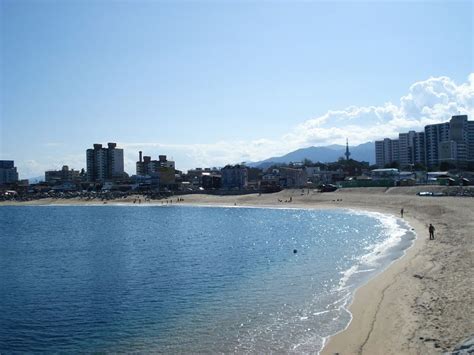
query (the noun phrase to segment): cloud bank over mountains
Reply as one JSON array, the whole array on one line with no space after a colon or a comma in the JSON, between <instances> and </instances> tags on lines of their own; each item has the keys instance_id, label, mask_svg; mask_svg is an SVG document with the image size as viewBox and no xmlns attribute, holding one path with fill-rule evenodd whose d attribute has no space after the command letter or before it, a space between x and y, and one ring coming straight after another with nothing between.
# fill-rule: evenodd
<instances>
[{"instance_id":1,"label":"cloud bank over mountains","mask_svg":"<svg viewBox=\"0 0 474 355\"><path fill-rule=\"evenodd\" d=\"M408 94L402 97L397 104L388 102L381 106L370 106L366 107L352 106L342 110L328 112L324 115L304 122L296 127L294 131L285 136L285 140L295 143L300 146L307 145L323 145L335 143L343 144L346 136L353 144L357 144L386 137L396 137L398 133L410 130L419 130L428 124L443 122L449 120L451 116L459 112L472 116L474 112L474 72L468 76L468 82L458 85L448 77L432 77L426 80L417 82L410 86Z\"/></svg>"},{"instance_id":2,"label":"cloud bank over mountains","mask_svg":"<svg viewBox=\"0 0 474 355\"><path fill-rule=\"evenodd\" d=\"M121 144L128 150L126 168L132 172L137 155L131 151L143 150L144 152L159 151L175 158L178 168L186 169L194 167L221 166L228 163L236 163L244 161L257 161L273 156L284 154L296 149L311 146L321 146L333 144L345 144L346 137L354 145L387 137L397 137L399 132L411 130L422 130L425 125L448 121L451 116L459 113L468 114L471 120L474 115L474 73L470 73L466 82L457 84L447 76L433 77L426 80L416 82L410 86L406 95L401 97L398 103L388 102L380 106L351 106L341 110L331 110L321 116L304 121L283 137L275 138L265 138L249 141L220 142L188 145L182 144Z\"/></svg>"},{"instance_id":3,"label":"cloud bank over mountains","mask_svg":"<svg viewBox=\"0 0 474 355\"><path fill-rule=\"evenodd\" d=\"M401 97L397 103L388 102L380 106L351 106L341 110L331 110L320 116L306 120L281 137L265 138L249 141L223 141L199 144L177 144L135 143L118 140L118 146L125 149L125 171L134 175L139 150L155 159L158 154L165 154L176 161L178 169L186 170L196 167L223 166L228 163L258 161L274 156L283 155L294 150L311 146L323 146L333 144L345 144L346 137L354 145L387 137L397 138L398 133L410 130L422 130L425 125L448 121L451 116L459 113L468 114L470 119L474 119L474 73L470 73L465 83L457 84L447 76L433 77L426 80L416 82L410 86L406 95ZM59 168L62 163L76 169L85 168L85 152L76 152L67 156L59 157L48 156L44 161L17 161L21 178L44 175L46 169Z\"/></svg>"}]
</instances>

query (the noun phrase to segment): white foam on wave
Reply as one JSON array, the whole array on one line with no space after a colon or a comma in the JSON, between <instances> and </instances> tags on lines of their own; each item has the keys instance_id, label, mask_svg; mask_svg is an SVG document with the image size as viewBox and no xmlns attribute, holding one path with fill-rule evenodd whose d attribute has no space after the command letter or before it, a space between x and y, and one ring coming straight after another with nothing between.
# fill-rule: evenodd
<instances>
[{"instance_id":1,"label":"white foam on wave","mask_svg":"<svg viewBox=\"0 0 474 355\"><path fill-rule=\"evenodd\" d=\"M382 242L372 245L367 248L368 252L360 257L355 265L344 271L338 287L334 290L335 292L350 291L342 298L345 302L337 309L347 312L351 318L344 328L331 335L324 337L320 348L317 353L319 355L324 348L329 338L347 329L352 322L353 316L347 307L352 299L355 289L349 290L350 286L347 284L351 276L359 273L376 271L379 266L378 263L382 259L387 256L387 252L401 242L404 235L413 230L407 222L391 215L375 212L352 210L348 212L354 215L363 215L373 217L380 222L383 227L383 233L387 236ZM402 252L403 256L406 251L413 243ZM362 269L364 266L369 268ZM386 267L391 264L390 262Z\"/></svg>"},{"instance_id":2,"label":"white foam on wave","mask_svg":"<svg viewBox=\"0 0 474 355\"><path fill-rule=\"evenodd\" d=\"M370 245L366 248L367 253L359 257L354 265L342 272L342 276L337 290L342 290L348 288L348 282L353 275L365 272L373 271L378 267L381 260L387 256L387 252L392 248L398 245L401 241L403 236L410 231L410 226L404 221L399 219L394 216L377 212L349 210L349 213L353 215L360 215L372 217L379 222L383 229L382 232L385 236L382 242Z\"/></svg>"}]
</instances>

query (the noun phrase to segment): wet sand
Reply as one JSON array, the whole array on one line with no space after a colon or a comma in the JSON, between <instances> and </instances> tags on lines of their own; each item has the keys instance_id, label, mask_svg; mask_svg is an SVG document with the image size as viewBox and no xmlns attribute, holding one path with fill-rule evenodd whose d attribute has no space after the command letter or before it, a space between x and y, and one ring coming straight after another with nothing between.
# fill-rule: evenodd
<instances>
[{"instance_id":1,"label":"wet sand","mask_svg":"<svg viewBox=\"0 0 474 355\"><path fill-rule=\"evenodd\" d=\"M415 192L431 190L429 188L401 187L388 189L382 188L346 189L330 193L316 193L311 190L309 195L298 190L287 190L274 194L231 196L191 195L179 196L185 200L177 204L207 205L291 207L314 208L353 208L392 214L398 217L403 206L405 218L415 230L418 236L413 246L404 257L392 264L388 269L371 280L357 291L350 310L354 318L346 330L330 338L323 350L322 354L431 354L452 350L454 346L474 332L473 263L474 209L474 199L459 197L418 197ZM0 205L103 204L103 201L86 201L78 199L63 200L45 199L19 203L4 202ZM434 241L428 240L427 225L432 222L436 229ZM132 203L136 196L108 202L106 204L123 203ZM154 204L161 205L162 201L145 202L142 197L142 204ZM292 202L278 202L288 200L291 195ZM173 197L173 206L178 198Z\"/></svg>"}]
</instances>

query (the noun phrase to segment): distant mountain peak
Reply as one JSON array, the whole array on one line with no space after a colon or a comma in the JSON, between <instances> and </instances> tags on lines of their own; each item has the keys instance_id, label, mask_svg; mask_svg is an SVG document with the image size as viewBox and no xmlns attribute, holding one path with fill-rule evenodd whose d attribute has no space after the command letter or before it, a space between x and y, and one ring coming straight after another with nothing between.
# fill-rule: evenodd
<instances>
[{"instance_id":1,"label":"distant mountain peak","mask_svg":"<svg viewBox=\"0 0 474 355\"><path fill-rule=\"evenodd\" d=\"M339 149L345 149L345 147L346 146L337 144L333 144L331 145L325 146L325 148L338 150Z\"/></svg>"},{"instance_id":2,"label":"distant mountain peak","mask_svg":"<svg viewBox=\"0 0 474 355\"><path fill-rule=\"evenodd\" d=\"M306 159L316 162L320 162L324 163L337 161L339 158L344 157L346 147L343 145L333 144L326 146L313 146L305 148L301 148L280 157L273 157L257 162L246 164L249 166L265 169L274 164L288 164L291 162L300 162ZM371 164L375 164L375 144L372 142L368 142L355 146L349 146L352 160L365 161Z\"/></svg>"}]
</instances>

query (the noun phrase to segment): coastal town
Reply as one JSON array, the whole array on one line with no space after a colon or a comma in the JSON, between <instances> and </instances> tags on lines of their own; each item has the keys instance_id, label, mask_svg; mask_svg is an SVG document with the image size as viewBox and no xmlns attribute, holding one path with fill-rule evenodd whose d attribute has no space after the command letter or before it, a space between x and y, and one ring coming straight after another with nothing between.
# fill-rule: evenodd
<instances>
[{"instance_id":1,"label":"coastal town","mask_svg":"<svg viewBox=\"0 0 474 355\"><path fill-rule=\"evenodd\" d=\"M321 192L329 192L341 188L410 186L425 185L466 186L474 184L474 121L469 121L467 115L454 115L449 121L425 126L423 131L400 133L397 139L385 138L375 142L375 165L352 159L348 142L344 156L335 162L313 162L307 159L287 164L274 164L264 169L257 166L248 166L244 164L230 164L223 167L200 167L184 172L176 168L176 164L165 155L154 157L137 152L136 171L129 175L124 169L124 150L118 147L116 143L96 144L85 152L86 166L77 170L66 165L59 170L45 170L44 181L29 184L28 179L21 179L13 160L0 160L0 191L2 200L25 200L47 198L64 198L83 197L89 199L99 198L105 200L136 194L142 194L154 199L186 194L203 193L219 195L234 195L277 192L286 189L310 189ZM470 190L461 190L462 195L471 195Z\"/></svg>"},{"instance_id":2,"label":"coastal town","mask_svg":"<svg viewBox=\"0 0 474 355\"><path fill-rule=\"evenodd\" d=\"M474 255L474 92L473 47L474 1L105 1L0 0L0 88L0 354L59 353L260 354L377 355L404 354L474 355L474 286L472 274Z\"/></svg>"}]
</instances>

